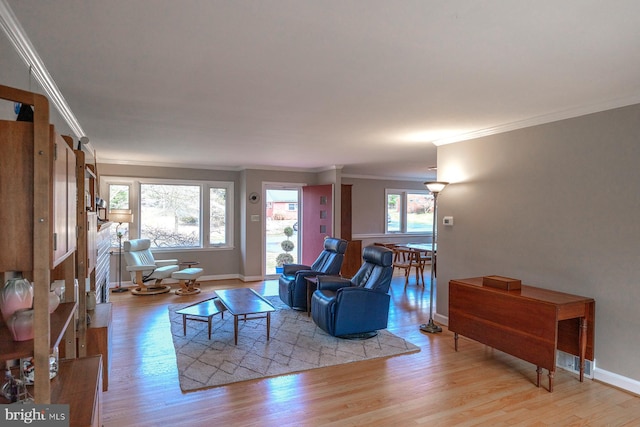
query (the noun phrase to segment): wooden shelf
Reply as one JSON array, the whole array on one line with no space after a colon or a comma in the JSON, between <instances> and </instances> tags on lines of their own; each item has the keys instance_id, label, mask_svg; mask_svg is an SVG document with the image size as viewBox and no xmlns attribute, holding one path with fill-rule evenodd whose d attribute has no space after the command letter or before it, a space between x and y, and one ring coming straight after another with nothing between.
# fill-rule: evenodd
<instances>
[{"instance_id":1,"label":"wooden shelf","mask_svg":"<svg viewBox=\"0 0 640 427\"><path fill-rule=\"evenodd\" d=\"M34 356L34 340L15 342L6 324L0 320L0 361L3 361ZM66 329L73 316L76 306L74 301L69 303L61 303L50 316L50 342L51 350L59 344Z\"/></svg>"},{"instance_id":2,"label":"wooden shelf","mask_svg":"<svg viewBox=\"0 0 640 427\"><path fill-rule=\"evenodd\" d=\"M91 356L83 358L60 361L58 374L51 381L51 402L55 404L69 404L70 426L101 426L102 361L101 356Z\"/></svg>"},{"instance_id":3,"label":"wooden shelf","mask_svg":"<svg viewBox=\"0 0 640 427\"><path fill-rule=\"evenodd\" d=\"M51 404L69 404L69 427L102 426L101 392L102 386L102 363L101 356L91 356L86 358L63 360L59 362L58 374L51 381ZM8 400L0 395L0 404L10 404ZM28 386L29 391L33 395L33 386Z\"/></svg>"},{"instance_id":4,"label":"wooden shelf","mask_svg":"<svg viewBox=\"0 0 640 427\"><path fill-rule=\"evenodd\" d=\"M96 304L96 309L88 312L91 316L91 322L86 331L87 339L86 338L87 355L102 355L102 376L103 386L102 391L107 391L109 377L111 353L111 334L112 304L110 303Z\"/></svg>"}]
</instances>

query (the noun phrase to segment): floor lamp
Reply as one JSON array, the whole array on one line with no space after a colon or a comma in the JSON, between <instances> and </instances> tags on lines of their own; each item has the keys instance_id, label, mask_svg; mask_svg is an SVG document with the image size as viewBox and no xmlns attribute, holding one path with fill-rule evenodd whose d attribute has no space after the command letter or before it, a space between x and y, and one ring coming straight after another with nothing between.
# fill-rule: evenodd
<instances>
[{"instance_id":1,"label":"floor lamp","mask_svg":"<svg viewBox=\"0 0 640 427\"><path fill-rule=\"evenodd\" d=\"M437 240L436 228L437 220L437 196L444 188L449 183L443 182L433 181L435 182L425 182L424 184L433 195L433 214L432 237L431 266L430 298L430 303L429 320L427 324L421 324L419 330L430 333L435 333L442 332L442 328L434 323L433 318L433 306L435 282L435 272L437 255L437 246L436 248Z\"/></svg>"},{"instance_id":2,"label":"floor lamp","mask_svg":"<svg viewBox=\"0 0 640 427\"><path fill-rule=\"evenodd\" d=\"M119 247L118 259L117 278L117 286L111 291L116 293L125 292L129 289L122 287L122 273L121 269L122 261L122 240L123 234L118 230L120 226L124 223L131 223L133 219L133 215L130 210L126 209L114 209L109 211L109 221L118 223L118 226L116 228L116 235L118 239Z\"/></svg>"}]
</instances>

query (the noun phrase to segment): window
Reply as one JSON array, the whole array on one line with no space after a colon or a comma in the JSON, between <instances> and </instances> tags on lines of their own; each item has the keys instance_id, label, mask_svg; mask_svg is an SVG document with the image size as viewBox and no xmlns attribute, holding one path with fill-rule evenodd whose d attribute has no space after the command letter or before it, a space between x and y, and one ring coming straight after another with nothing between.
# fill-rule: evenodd
<instances>
[{"instance_id":1,"label":"window","mask_svg":"<svg viewBox=\"0 0 640 427\"><path fill-rule=\"evenodd\" d=\"M126 184L119 182L126 179L103 177L104 181L108 182L110 209L128 207L134 212L134 219L130 238L150 238L152 248L190 249L233 246L233 182L203 182L160 180L131 180Z\"/></svg>"},{"instance_id":2,"label":"window","mask_svg":"<svg viewBox=\"0 0 640 427\"><path fill-rule=\"evenodd\" d=\"M202 204L201 189L199 185L185 185L140 183L140 237L151 239L151 247L165 247L169 248L190 247L202 247L202 235L200 231Z\"/></svg>"},{"instance_id":3,"label":"window","mask_svg":"<svg viewBox=\"0 0 640 427\"><path fill-rule=\"evenodd\" d=\"M209 241L211 245L227 245L227 233L228 213L227 194L228 192L226 188L210 188L210 211L210 234Z\"/></svg>"},{"instance_id":4,"label":"window","mask_svg":"<svg viewBox=\"0 0 640 427\"><path fill-rule=\"evenodd\" d=\"M386 233L427 233L432 231L433 219L433 196L428 191L386 190Z\"/></svg>"},{"instance_id":5,"label":"window","mask_svg":"<svg viewBox=\"0 0 640 427\"><path fill-rule=\"evenodd\" d=\"M109 184L109 203L108 207L109 211L116 209L130 209L130 184ZM118 233L120 233L123 241L131 239L129 231L130 225L129 223L123 223L116 226L117 231L113 228L110 239L112 248L119 246Z\"/></svg>"},{"instance_id":6,"label":"window","mask_svg":"<svg viewBox=\"0 0 640 427\"><path fill-rule=\"evenodd\" d=\"M130 199L129 195L130 191L129 185L110 184L109 189L109 209L130 209L129 201Z\"/></svg>"}]
</instances>

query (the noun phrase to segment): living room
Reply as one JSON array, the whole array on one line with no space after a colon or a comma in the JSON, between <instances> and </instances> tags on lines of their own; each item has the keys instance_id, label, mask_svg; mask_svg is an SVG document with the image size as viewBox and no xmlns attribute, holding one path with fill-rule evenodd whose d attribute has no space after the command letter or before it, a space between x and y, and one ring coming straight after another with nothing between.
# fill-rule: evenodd
<instances>
[{"instance_id":1,"label":"living room","mask_svg":"<svg viewBox=\"0 0 640 427\"><path fill-rule=\"evenodd\" d=\"M536 87L518 92L519 103L531 109L493 126L493 132L471 134L473 138L435 147L430 140L413 160L397 159L405 148L379 148L386 161L371 162L381 172L376 177L356 164L342 165L343 155L322 167L301 167L305 156L281 153L282 165L266 167L255 164L243 168L168 166L151 156L163 149L144 146L148 159L115 158L109 137L101 141L96 113L84 123L97 155L97 167L105 185L109 178L166 179L233 182L235 190L234 239L230 248L197 252L163 251L161 257L196 257L206 271L205 279L223 283L228 280L251 283L265 291L274 284L264 280L261 223L250 220L253 215L262 215L262 205L247 202L248 194L255 192L262 195L264 183L353 185L353 238L362 240L363 247L378 241L430 241L430 234L401 236L385 233L385 189L425 191L423 181L438 179L450 183L438 198L438 276L435 305L436 321L447 328L449 280L495 274L520 278L526 284L594 298L596 302L594 383L640 395L640 369L634 359L640 348L635 336L640 324L634 302L639 296L636 248L640 232L636 191L639 129L640 99L636 79L624 80L625 76L638 74L638 54L633 47L635 38L625 31L638 6L631 2L620 2L618 14L598 20L598 2L589 2L591 14L584 11L589 42L584 49L622 50L624 58L617 63L597 50L593 54L604 67L596 71L585 65L592 79L609 80L612 87L604 88L585 105L570 96L582 89L572 86L565 96L572 100L557 110L536 111ZM311 376L288 376L259 385L253 384L199 396L188 394L189 405L208 404L211 397L250 413L252 395L294 389ZM394 304L409 304L400 312L412 321L391 321L390 328L421 347L423 354L453 343L443 336L425 336L414 330L429 314L416 301L425 296L411 289L404 299L394 297ZM39 92L39 86L7 37L0 38L3 55L1 84ZM105 414L122 422L116 413L125 409L128 387L161 388L168 384L135 384L136 373L114 365L111 373L121 385L107 392ZM30 2L2 1L2 6L11 5L27 29L47 10L28 12ZM415 358L416 367L395 361L397 369L384 375L429 375L428 359ZM180 399L167 403L158 391L140 396L149 400L146 411L179 409ZM430 384L426 389L408 381L406 394L423 394L426 406L430 394L446 393L446 384ZM497 86L483 91L469 107L481 117L483 109L494 107L491 97ZM126 315L137 310L133 304L156 305L156 300L139 303L142 298L118 294L113 303L121 304ZM51 108L52 121L63 135L76 133L56 109ZM174 143L187 152L188 133L171 133ZM58 52L38 52L54 70ZM152 335L135 347L140 354L151 350ZM390 386L391 378L379 383L369 377L362 387ZM131 106L123 105L119 116L136 117L133 100ZM338 393L354 392L331 374ZM13 104L2 110L2 119L14 120ZM77 117L84 117L82 111L99 110L100 99L93 99L96 108L78 108ZM328 386L318 395L307 396L314 403L333 390ZM375 414L353 422L376 424ZM70 56L59 61L88 61L90 57ZM443 216L454 217L453 226L442 226ZM526 68L517 62L508 71L517 73ZM62 90L71 103L80 94ZM35 40L47 31L27 31ZM565 26L575 22L564 9ZM621 26L619 34L610 29L612 21ZM346 420L346 409L332 421ZM468 7L461 6L458 17L463 19ZM137 324L154 323L143 315ZM236 392L245 403L232 403ZM491 70L491 65L480 63L478 69ZM255 405L256 411L269 411L268 407ZM373 151L379 146L368 141L366 145ZM387 169L391 164L400 172L393 174ZM486 363L486 355L471 363ZM313 379L317 388L322 380L320 375ZM219 143L220 156L228 148ZM334 401L326 406L335 409L339 404ZM177 117L187 115L184 110L173 114ZM394 282L393 292L403 292ZM566 8L579 7L569 1ZM397 417L402 404L396 402ZM536 80L531 73L524 80ZM417 418L428 419L424 411ZM428 168L437 164L437 173ZM273 141L268 134L265 145ZM452 357L448 349L442 356ZM288 397L288 406L296 403Z\"/></svg>"}]
</instances>

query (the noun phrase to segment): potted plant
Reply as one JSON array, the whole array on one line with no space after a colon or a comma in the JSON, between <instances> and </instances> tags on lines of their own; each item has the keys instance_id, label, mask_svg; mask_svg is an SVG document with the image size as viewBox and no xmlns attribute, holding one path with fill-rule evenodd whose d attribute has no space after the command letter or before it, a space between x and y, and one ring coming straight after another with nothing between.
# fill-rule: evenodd
<instances>
[{"instance_id":1,"label":"potted plant","mask_svg":"<svg viewBox=\"0 0 640 427\"><path fill-rule=\"evenodd\" d=\"M281 247L284 253L279 254L276 258L276 273L282 273L284 268L283 267L284 264L290 264L294 262L293 256L289 253L294 249L295 245L290 239L294 232L293 227L284 227L284 233L287 239L281 242Z\"/></svg>"}]
</instances>

